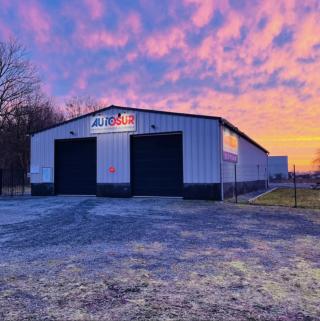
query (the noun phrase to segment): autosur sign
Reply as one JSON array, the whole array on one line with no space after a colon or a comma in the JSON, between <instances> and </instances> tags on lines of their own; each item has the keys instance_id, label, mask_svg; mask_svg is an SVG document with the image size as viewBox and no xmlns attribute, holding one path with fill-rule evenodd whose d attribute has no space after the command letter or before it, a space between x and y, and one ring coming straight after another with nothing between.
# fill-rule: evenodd
<instances>
[{"instance_id":1,"label":"autosur sign","mask_svg":"<svg viewBox=\"0 0 320 321\"><path fill-rule=\"evenodd\" d=\"M223 160L230 162L232 162L237 163L238 159L238 138L237 134L225 127L223 129Z\"/></svg>"},{"instance_id":2,"label":"autosur sign","mask_svg":"<svg viewBox=\"0 0 320 321\"><path fill-rule=\"evenodd\" d=\"M90 120L90 133L96 134L97 133L102 133L125 132L136 131L136 117L135 113L119 113L115 114L102 115L92 116Z\"/></svg>"}]
</instances>

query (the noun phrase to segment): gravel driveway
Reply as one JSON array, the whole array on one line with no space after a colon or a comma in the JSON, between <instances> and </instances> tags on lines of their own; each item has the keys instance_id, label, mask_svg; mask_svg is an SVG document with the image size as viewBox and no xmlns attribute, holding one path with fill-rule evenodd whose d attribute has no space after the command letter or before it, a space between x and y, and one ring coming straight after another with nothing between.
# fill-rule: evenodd
<instances>
[{"instance_id":1,"label":"gravel driveway","mask_svg":"<svg viewBox=\"0 0 320 321\"><path fill-rule=\"evenodd\" d=\"M0 198L0 320L47 320L114 320L191 320L196 321L231 320L266 320L271 321L320 320L320 211L230 204L204 201L185 201L177 199L114 199L87 197L46 197L42 198Z\"/></svg>"}]
</instances>

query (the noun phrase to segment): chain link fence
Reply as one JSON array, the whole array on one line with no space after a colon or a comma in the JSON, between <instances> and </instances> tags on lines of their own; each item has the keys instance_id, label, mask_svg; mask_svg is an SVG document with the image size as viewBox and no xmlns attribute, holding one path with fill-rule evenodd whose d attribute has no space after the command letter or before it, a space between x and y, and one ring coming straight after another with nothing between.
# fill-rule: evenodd
<instances>
[{"instance_id":1,"label":"chain link fence","mask_svg":"<svg viewBox=\"0 0 320 321\"><path fill-rule=\"evenodd\" d=\"M267 203L267 205L282 205L295 207L316 208L320 208L320 171L311 172L307 172L298 166L294 165L288 170L284 170L276 166L269 166L269 186L275 191L257 200L259 203Z\"/></svg>"},{"instance_id":2,"label":"chain link fence","mask_svg":"<svg viewBox=\"0 0 320 321\"><path fill-rule=\"evenodd\" d=\"M27 172L23 170L19 169L0 169L0 196L18 196L29 195L31 194L30 179Z\"/></svg>"},{"instance_id":3,"label":"chain link fence","mask_svg":"<svg viewBox=\"0 0 320 321\"><path fill-rule=\"evenodd\" d=\"M288 172L288 167L280 166L274 167L263 164L258 164L244 165L224 162L223 167L223 188L224 198L234 202L243 201L261 205L269 205L311 208L320 208L320 171L316 172L305 172L297 166L293 166ZM246 194L245 197L240 195Z\"/></svg>"},{"instance_id":4,"label":"chain link fence","mask_svg":"<svg viewBox=\"0 0 320 321\"><path fill-rule=\"evenodd\" d=\"M268 170L266 164L256 164L244 165L224 162L223 165L223 184L224 198L238 202L238 196L244 194L259 190L262 191L266 190L268 187Z\"/></svg>"}]
</instances>

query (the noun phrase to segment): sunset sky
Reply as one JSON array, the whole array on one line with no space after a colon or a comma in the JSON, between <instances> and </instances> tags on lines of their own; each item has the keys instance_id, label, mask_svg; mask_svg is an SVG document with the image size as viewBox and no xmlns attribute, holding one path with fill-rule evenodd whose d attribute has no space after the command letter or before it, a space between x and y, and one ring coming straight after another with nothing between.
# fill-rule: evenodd
<instances>
[{"instance_id":1,"label":"sunset sky","mask_svg":"<svg viewBox=\"0 0 320 321\"><path fill-rule=\"evenodd\" d=\"M46 93L62 105L67 97L88 95L103 101L106 105L110 104L222 116L233 123L270 151L271 155L288 155L290 166L295 163L300 171L312 169L311 163L320 144L320 0L165 0L110 0L32 1L0 0L0 41L15 37L26 46L31 60L39 69Z\"/></svg>"}]
</instances>

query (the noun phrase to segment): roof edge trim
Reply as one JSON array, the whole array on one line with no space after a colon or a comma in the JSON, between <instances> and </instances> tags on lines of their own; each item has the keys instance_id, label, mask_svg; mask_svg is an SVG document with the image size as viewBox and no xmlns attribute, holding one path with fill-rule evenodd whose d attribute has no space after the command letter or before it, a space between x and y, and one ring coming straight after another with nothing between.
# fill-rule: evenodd
<instances>
[{"instance_id":1,"label":"roof edge trim","mask_svg":"<svg viewBox=\"0 0 320 321\"><path fill-rule=\"evenodd\" d=\"M72 122L80 119L98 114L105 111L110 110L114 108L119 109L135 111L148 112L177 116L197 118L219 120L220 124L226 126L238 134L252 143L269 155L269 151L256 142L246 134L240 130L235 126L227 120L221 117L216 116L192 114L167 111L163 111L154 109L148 109L132 107L119 106L115 105L110 105L110 106L76 117L43 129L29 133L32 135L40 133Z\"/></svg>"}]
</instances>

